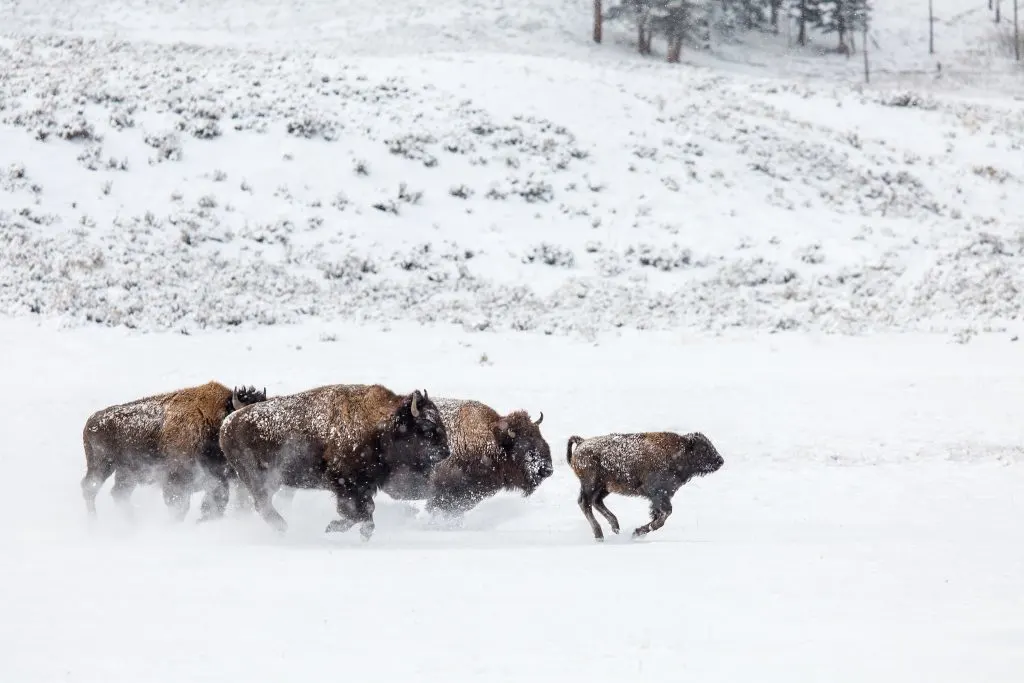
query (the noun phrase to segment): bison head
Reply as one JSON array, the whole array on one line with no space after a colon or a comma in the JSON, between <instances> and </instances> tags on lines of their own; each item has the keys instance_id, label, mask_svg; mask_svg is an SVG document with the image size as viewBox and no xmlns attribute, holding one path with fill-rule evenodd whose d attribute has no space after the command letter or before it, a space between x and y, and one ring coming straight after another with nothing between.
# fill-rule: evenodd
<instances>
[{"instance_id":1,"label":"bison head","mask_svg":"<svg viewBox=\"0 0 1024 683\"><path fill-rule=\"evenodd\" d=\"M439 410L424 391L417 390L404 398L390 420L381 426L382 456L393 467L429 474L437 464L448 457L450 453L447 434Z\"/></svg>"},{"instance_id":2,"label":"bison head","mask_svg":"<svg viewBox=\"0 0 1024 683\"><path fill-rule=\"evenodd\" d=\"M249 387L235 387L232 392L230 403L229 412L233 411L254 403L261 402L266 400L266 387L262 391L257 391L255 387L250 385Z\"/></svg>"},{"instance_id":3,"label":"bison head","mask_svg":"<svg viewBox=\"0 0 1024 683\"><path fill-rule=\"evenodd\" d=\"M517 411L499 420L492 428L494 437L501 450L517 467L523 475L523 487L527 495L531 495L541 483L553 473L553 468L550 448L540 431L539 426L543 419L542 411L536 421L531 421L526 411Z\"/></svg>"},{"instance_id":4,"label":"bison head","mask_svg":"<svg viewBox=\"0 0 1024 683\"><path fill-rule=\"evenodd\" d=\"M704 476L715 472L724 465L724 460L712 443L705 435L699 432L683 435L684 447L676 456L677 468L686 478L697 476Z\"/></svg>"}]
</instances>

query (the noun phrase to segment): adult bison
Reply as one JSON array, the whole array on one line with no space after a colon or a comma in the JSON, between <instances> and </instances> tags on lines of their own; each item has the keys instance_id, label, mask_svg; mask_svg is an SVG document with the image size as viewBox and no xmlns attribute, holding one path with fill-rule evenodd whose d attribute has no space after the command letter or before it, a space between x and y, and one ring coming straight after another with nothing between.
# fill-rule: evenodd
<instances>
[{"instance_id":1,"label":"adult bison","mask_svg":"<svg viewBox=\"0 0 1024 683\"><path fill-rule=\"evenodd\" d=\"M437 511L451 515L459 515L501 490L515 490L529 496L553 472L550 448L540 432L543 412L535 422L522 409L502 416L489 406L479 401L442 398L434 400L447 432L451 455L427 474L398 469L384 485L385 492L397 499L427 499L427 511Z\"/></svg>"},{"instance_id":2,"label":"adult bison","mask_svg":"<svg viewBox=\"0 0 1024 683\"><path fill-rule=\"evenodd\" d=\"M230 469L219 447L219 430L224 419L237 409L265 400L266 389L261 392L252 387L231 390L219 383L212 381L205 384L147 397L102 409L89 417L82 432L87 471L80 484L90 517L96 516L95 499L104 482L113 474L115 478L112 496L123 509L127 509L132 491L140 484L158 483L162 486L164 500L176 520L186 517L196 484L200 480L206 492L202 505L202 520L222 515L228 501Z\"/></svg>"},{"instance_id":3,"label":"adult bison","mask_svg":"<svg viewBox=\"0 0 1024 683\"><path fill-rule=\"evenodd\" d=\"M336 498L339 518L327 525L326 532L344 532L359 522L362 539L368 540L373 532L374 493L396 468L424 473L449 455L448 439L439 411L424 390L401 396L380 385L328 385L293 395L276 397L238 412L223 423L219 442L228 460L251 493L256 509L267 523L283 532L288 525L272 505L273 494L282 486L333 491Z\"/></svg>"}]
</instances>

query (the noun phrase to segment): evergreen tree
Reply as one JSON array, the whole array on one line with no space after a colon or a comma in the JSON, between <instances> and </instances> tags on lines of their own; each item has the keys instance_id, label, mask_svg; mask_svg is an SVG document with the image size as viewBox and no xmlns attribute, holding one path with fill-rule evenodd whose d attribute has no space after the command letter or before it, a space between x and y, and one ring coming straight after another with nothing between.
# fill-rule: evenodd
<instances>
[{"instance_id":1,"label":"evergreen tree","mask_svg":"<svg viewBox=\"0 0 1024 683\"><path fill-rule=\"evenodd\" d=\"M628 19L634 23L637 29L637 41L639 54L650 54L651 31L650 22L652 11L657 5L663 4L664 0L620 0L607 10L604 15L605 19L613 20Z\"/></svg>"},{"instance_id":2,"label":"evergreen tree","mask_svg":"<svg viewBox=\"0 0 1024 683\"><path fill-rule=\"evenodd\" d=\"M667 60L674 63L680 60L683 41L689 39L706 46L709 41L710 11L710 2L706 0L654 0L650 17L650 24L653 31L666 37L668 43Z\"/></svg>"},{"instance_id":3,"label":"evergreen tree","mask_svg":"<svg viewBox=\"0 0 1024 683\"><path fill-rule=\"evenodd\" d=\"M798 34L797 41L800 46L806 45L807 39L807 26L818 26L820 19L820 11L819 6L823 0L786 0L786 7L788 16L797 21L798 27Z\"/></svg>"},{"instance_id":4,"label":"evergreen tree","mask_svg":"<svg viewBox=\"0 0 1024 683\"><path fill-rule=\"evenodd\" d=\"M850 52L846 40L847 36L861 29L869 18L871 10L869 0L820 0L818 7L819 13L816 24L824 33L834 33L838 35L838 51L846 53Z\"/></svg>"},{"instance_id":5,"label":"evergreen tree","mask_svg":"<svg viewBox=\"0 0 1024 683\"><path fill-rule=\"evenodd\" d=\"M720 10L718 14L718 25L727 29L735 29L750 30L764 27L768 22L768 17L770 10L770 0L720 0Z\"/></svg>"}]
</instances>

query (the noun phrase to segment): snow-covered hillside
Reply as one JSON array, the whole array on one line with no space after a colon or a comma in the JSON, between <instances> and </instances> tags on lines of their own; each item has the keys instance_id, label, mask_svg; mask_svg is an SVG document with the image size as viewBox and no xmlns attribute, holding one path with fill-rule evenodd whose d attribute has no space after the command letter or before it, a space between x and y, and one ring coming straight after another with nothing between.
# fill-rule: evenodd
<instances>
[{"instance_id":1,"label":"snow-covered hillside","mask_svg":"<svg viewBox=\"0 0 1024 683\"><path fill-rule=\"evenodd\" d=\"M103 3L94 10L65 13L45 2L8 6L0 21L16 30L2 42L8 77L0 82L0 233L7 244L0 265L0 310L13 315L36 313L143 329L184 329L292 322L312 316L346 320L446 322L477 329L594 333L617 328L888 330L1002 326L1019 316L1024 275L1019 193L1024 178L1024 106L1011 99L957 97L948 93L859 88L826 78L799 83L733 69L675 67L631 56L624 45L588 45L584 3L547 10L450 2L435 12L406 2L367 15L368 3L195 3Z\"/></svg>"}]
</instances>

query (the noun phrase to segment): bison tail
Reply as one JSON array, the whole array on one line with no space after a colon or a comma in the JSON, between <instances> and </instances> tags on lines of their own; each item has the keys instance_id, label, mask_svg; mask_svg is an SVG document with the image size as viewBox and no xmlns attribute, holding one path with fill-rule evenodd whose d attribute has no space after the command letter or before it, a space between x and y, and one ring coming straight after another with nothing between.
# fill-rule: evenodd
<instances>
[{"instance_id":1,"label":"bison tail","mask_svg":"<svg viewBox=\"0 0 1024 683\"><path fill-rule=\"evenodd\" d=\"M574 435L568 438L567 444L566 457L567 462L571 465L572 461L573 448L584 440L579 436Z\"/></svg>"}]
</instances>

